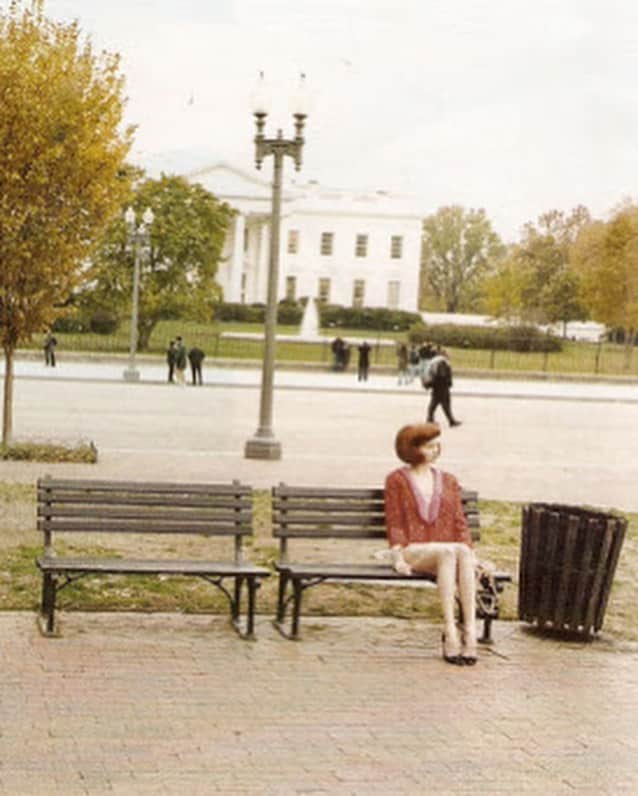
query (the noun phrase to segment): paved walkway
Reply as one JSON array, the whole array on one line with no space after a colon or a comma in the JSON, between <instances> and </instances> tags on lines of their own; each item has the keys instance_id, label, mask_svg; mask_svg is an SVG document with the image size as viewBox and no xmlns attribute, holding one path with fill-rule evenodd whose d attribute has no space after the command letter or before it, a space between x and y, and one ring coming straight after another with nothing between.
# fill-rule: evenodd
<instances>
[{"instance_id":1,"label":"paved walkway","mask_svg":"<svg viewBox=\"0 0 638 796\"><path fill-rule=\"evenodd\" d=\"M48 640L39 636L30 613L0 614L1 715L0 793L11 795L138 794L464 794L628 794L638 792L638 655L603 640L589 645L544 639L514 624L498 623L494 651L482 650L477 667L458 669L441 662L436 628L413 621L357 619L307 619L303 642L281 640L265 618L259 618L257 642L241 642L223 617L126 614L63 614L63 638Z\"/></svg>"}]
</instances>

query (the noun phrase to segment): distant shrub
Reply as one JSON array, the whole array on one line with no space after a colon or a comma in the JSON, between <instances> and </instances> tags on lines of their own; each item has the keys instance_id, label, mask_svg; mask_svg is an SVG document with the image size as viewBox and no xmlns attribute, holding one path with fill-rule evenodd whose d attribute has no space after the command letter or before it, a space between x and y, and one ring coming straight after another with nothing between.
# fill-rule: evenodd
<instances>
[{"instance_id":1,"label":"distant shrub","mask_svg":"<svg viewBox=\"0 0 638 796\"><path fill-rule=\"evenodd\" d=\"M419 344L428 340L438 345L460 348L494 350L506 350L520 352L557 352L562 350L562 344L559 338L544 333L532 326L465 326L449 324L434 324L430 325L419 323L411 327L408 334L410 342Z\"/></svg>"},{"instance_id":2,"label":"distant shrub","mask_svg":"<svg viewBox=\"0 0 638 796\"><path fill-rule=\"evenodd\" d=\"M71 312L60 317L52 324L52 331L60 333L79 333L88 332L89 324L84 315L76 312Z\"/></svg>"},{"instance_id":3,"label":"distant shrub","mask_svg":"<svg viewBox=\"0 0 638 796\"><path fill-rule=\"evenodd\" d=\"M89 327L92 333L107 335L114 333L117 329L119 325L119 319L113 314L106 310L96 310L91 316L89 322Z\"/></svg>"},{"instance_id":4,"label":"distant shrub","mask_svg":"<svg viewBox=\"0 0 638 796\"><path fill-rule=\"evenodd\" d=\"M319 306L320 322L322 327L339 327L355 329L386 331L407 331L411 326L420 321L420 314L377 307L368 307L356 308L329 304Z\"/></svg>"},{"instance_id":5,"label":"distant shrub","mask_svg":"<svg viewBox=\"0 0 638 796\"><path fill-rule=\"evenodd\" d=\"M246 323L264 323L266 306L262 303L245 304L234 302L225 302L216 306L214 313L214 320L220 321ZM285 300L279 301L277 312L277 319L279 323L289 325L296 325L300 323L303 315L303 307L295 301Z\"/></svg>"}]
</instances>

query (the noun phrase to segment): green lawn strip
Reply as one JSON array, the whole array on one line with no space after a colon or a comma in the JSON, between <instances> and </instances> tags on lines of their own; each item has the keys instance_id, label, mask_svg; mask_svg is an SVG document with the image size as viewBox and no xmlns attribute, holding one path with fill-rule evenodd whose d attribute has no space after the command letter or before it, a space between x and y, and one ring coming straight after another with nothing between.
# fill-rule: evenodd
<instances>
[{"instance_id":1,"label":"green lawn strip","mask_svg":"<svg viewBox=\"0 0 638 796\"><path fill-rule=\"evenodd\" d=\"M449 347L449 352L457 369L558 374L636 375L638 371L638 356L633 354L627 364L624 346L609 343L601 344L564 340L562 352L547 354L532 352L495 351ZM199 323L191 321L160 321L151 335L148 353L164 356L168 341L180 334L188 347L196 345L203 349L209 358L215 357L238 360L260 360L263 355L263 341L257 340L220 337L221 332L263 334L263 325L231 322L217 323ZM113 335L88 334L57 332L59 354L62 360L65 351L84 352L123 353L129 350L129 335L127 323L123 323ZM383 345L379 343L406 339L406 333L342 328L323 328L319 334L329 340L338 335L346 338L365 339L372 345L372 366L396 366L395 345ZM331 359L328 342L278 341L276 355L278 361L329 365ZM282 325L277 327L277 335L294 335L298 333L298 327ZM24 347L35 349L41 348L41 340L35 338ZM351 360L351 369L356 362L356 350Z\"/></svg>"},{"instance_id":2,"label":"green lawn strip","mask_svg":"<svg viewBox=\"0 0 638 796\"><path fill-rule=\"evenodd\" d=\"M64 610L87 611L152 611L210 613L225 613L228 609L227 598L213 586L198 578L173 576L109 576L85 576L59 594L60 607ZM41 577L34 560L42 551L40 536L33 528L35 512L35 494L32 485L0 483L0 508L4 512L0 530L0 610L36 610L40 599ZM421 587L328 583L304 593L304 616L392 616L440 621L440 608L430 585ZM515 583L506 587L502 598L501 617L506 620L516 620L519 547L522 503L480 500L481 520L481 540L477 548L478 557L493 562L497 569L511 573ZM638 515L625 514L630 522L614 581L603 630L617 638L637 642L638 636L635 608L638 601ZM253 538L247 548L247 557L257 564L271 567L278 557L278 544L271 535L269 491L262 490L255 493L253 505ZM79 542L55 544L59 554L114 557L123 554L122 550ZM259 587L258 612L273 616L277 597L277 578L274 573ZM161 540L151 557L191 557L192 549L200 556L202 547L196 548L183 543Z\"/></svg>"},{"instance_id":3,"label":"green lawn strip","mask_svg":"<svg viewBox=\"0 0 638 796\"><path fill-rule=\"evenodd\" d=\"M93 463L97 462L98 452L94 445L90 443L81 443L74 445L69 445L47 442L16 442L5 445L0 445L0 460L27 461L35 461L47 463Z\"/></svg>"}]
</instances>

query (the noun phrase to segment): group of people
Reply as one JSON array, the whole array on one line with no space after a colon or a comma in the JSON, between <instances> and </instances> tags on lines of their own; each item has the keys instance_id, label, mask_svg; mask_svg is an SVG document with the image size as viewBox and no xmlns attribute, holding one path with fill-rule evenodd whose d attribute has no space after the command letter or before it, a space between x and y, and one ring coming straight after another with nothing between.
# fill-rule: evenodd
<instances>
[{"instance_id":1,"label":"group of people","mask_svg":"<svg viewBox=\"0 0 638 796\"><path fill-rule=\"evenodd\" d=\"M351 347L348 342L337 336L331 343L332 361L332 371L342 371L347 370L350 361L351 351ZM369 372L371 346L364 340L361 344L357 346L357 375L358 381L367 381Z\"/></svg>"},{"instance_id":2,"label":"group of people","mask_svg":"<svg viewBox=\"0 0 638 796\"><path fill-rule=\"evenodd\" d=\"M409 347L404 343L398 343L397 350L398 384L409 384L418 376L424 388L430 391L430 400L427 411L427 422L433 422L436 409L441 406L450 426L454 427L462 424L453 416L450 391L453 383L452 370L447 352L439 346L435 347L433 343L425 342L418 348L413 344Z\"/></svg>"},{"instance_id":3,"label":"group of people","mask_svg":"<svg viewBox=\"0 0 638 796\"><path fill-rule=\"evenodd\" d=\"M168 369L168 382L185 386L186 382L186 374L187 360L190 365L193 385L203 385L202 370L202 365L205 355L203 351L196 346L187 351L181 336L177 336L174 340L170 340L166 353Z\"/></svg>"}]
</instances>

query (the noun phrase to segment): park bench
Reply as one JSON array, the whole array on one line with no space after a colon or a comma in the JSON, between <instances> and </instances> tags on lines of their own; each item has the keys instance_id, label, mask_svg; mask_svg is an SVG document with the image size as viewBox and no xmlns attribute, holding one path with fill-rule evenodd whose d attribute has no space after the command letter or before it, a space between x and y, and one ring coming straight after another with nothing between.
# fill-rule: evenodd
<instances>
[{"instance_id":1,"label":"park bench","mask_svg":"<svg viewBox=\"0 0 638 796\"><path fill-rule=\"evenodd\" d=\"M45 477L37 482L37 525L44 535L44 552L35 562L42 573L42 589L40 624L44 635L56 635L55 611L57 594L70 584L88 575L173 575L198 577L218 588L227 597L232 625L243 638L253 638L256 591L261 579L269 576L270 570L243 561L242 538L252 535L252 490L236 481L228 484L190 484L56 479ZM203 544L208 543L210 537L225 537L234 542L234 553L223 560L178 560L174 558L135 558L109 554L88 557L56 555L53 545L53 536L63 534L88 537L87 544L95 545L96 540L113 542L117 534L144 535L141 544L147 546L151 536L164 535L208 537ZM248 601L245 622L241 620L242 594L245 583ZM224 583L228 579L233 582L232 589Z\"/></svg>"},{"instance_id":2,"label":"park bench","mask_svg":"<svg viewBox=\"0 0 638 796\"><path fill-rule=\"evenodd\" d=\"M272 488L272 525L274 537L279 538L279 558L275 566L279 574L278 593L275 626L284 637L294 640L298 638L303 591L327 581L362 581L381 584L426 581L436 583L436 577L422 574L402 575L396 572L389 562L349 563L340 559L340 545L333 543L346 541L357 546L367 540L378 540L382 544L386 544L383 488L332 488L298 487L282 484ZM503 591L504 583L511 581L510 574L496 572L490 582L484 580L481 584L477 601L477 616L483 620L482 643L492 643L491 622L498 617L498 594ZM327 548L334 563L321 563L290 560L288 540L303 540L318 542L332 542ZM462 499L464 512L474 540L480 537L480 523L477 492L462 490ZM290 628L286 630L286 615L291 604Z\"/></svg>"}]
</instances>

